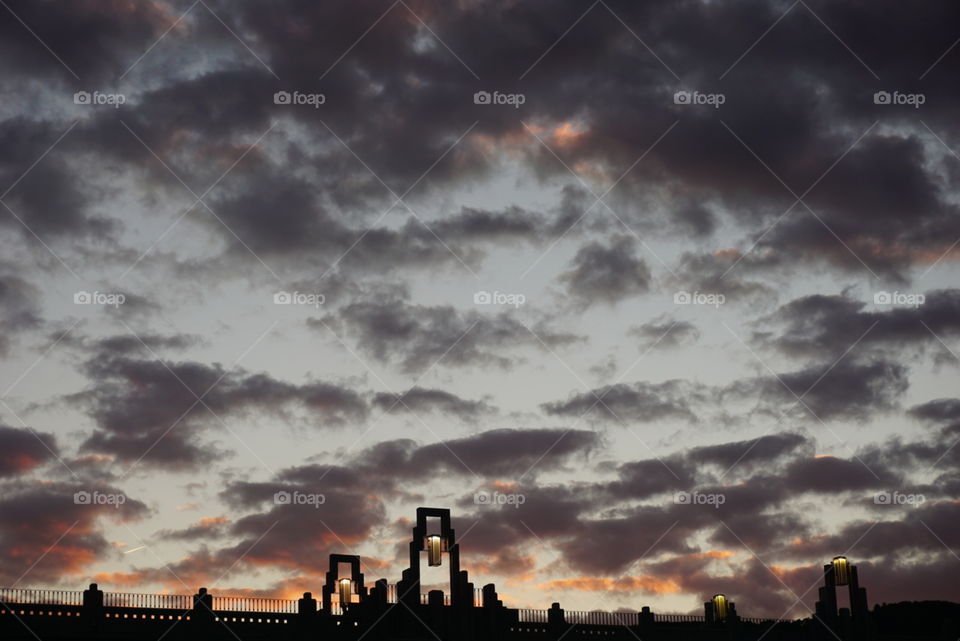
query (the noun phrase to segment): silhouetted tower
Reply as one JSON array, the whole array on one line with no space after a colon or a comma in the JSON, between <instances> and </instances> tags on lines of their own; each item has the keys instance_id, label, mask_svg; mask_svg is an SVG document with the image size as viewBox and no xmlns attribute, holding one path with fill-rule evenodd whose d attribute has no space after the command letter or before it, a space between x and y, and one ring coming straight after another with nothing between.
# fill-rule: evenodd
<instances>
[{"instance_id":1,"label":"silhouetted tower","mask_svg":"<svg viewBox=\"0 0 960 641\"><path fill-rule=\"evenodd\" d=\"M449 564L450 602L453 606L473 606L473 586L468 582L467 571L460 571L459 548L456 542L454 530L451 526L450 510L445 508L431 508L419 507L416 512L417 518L409 548L410 552L410 567L403 571L402 578L397 587L399 599L411 606L419 605L421 589L420 554L426 551L428 566L442 566L443 556L447 555ZM427 521L430 517L439 518L439 532L427 530Z\"/></svg>"},{"instance_id":2,"label":"silhouetted tower","mask_svg":"<svg viewBox=\"0 0 960 641\"><path fill-rule=\"evenodd\" d=\"M869 615L865 588L859 587L857 567L849 563L845 556L836 556L830 564L824 565L824 586L819 589L819 599L816 604L816 616L820 623L828 627L839 637L859 640L865 639L868 628L867 619ZM838 612L837 603L837 587L848 585L850 606L850 610L843 609ZM849 619L849 625L844 624Z\"/></svg>"},{"instance_id":3,"label":"silhouetted tower","mask_svg":"<svg viewBox=\"0 0 960 641\"><path fill-rule=\"evenodd\" d=\"M708 601L704 602L705 619L707 623L720 624L738 620L734 602L728 600L724 594L716 594Z\"/></svg>"},{"instance_id":4,"label":"silhouetted tower","mask_svg":"<svg viewBox=\"0 0 960 641\"><path fill-rule=\"evenodd\" d=\"M333 595L337 593L343 612L349 611L353 595L357 595L358 601L363 602L367 596L367 589L364 584L364 576L360 569L360 559L359 555L330 554L329 561L329 569L326 575L326 581L322 591L322 606L325 613L330 614L333 601ZM339 577L339 567L343 562L350 565L350 577Z\"/></svg>"}]
</instances>

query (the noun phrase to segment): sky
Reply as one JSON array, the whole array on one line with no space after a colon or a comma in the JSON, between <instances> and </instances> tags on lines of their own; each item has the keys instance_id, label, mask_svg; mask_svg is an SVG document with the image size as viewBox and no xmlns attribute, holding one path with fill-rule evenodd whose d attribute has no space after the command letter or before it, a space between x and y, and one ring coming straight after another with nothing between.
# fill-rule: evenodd
<instances>
[{"instance_id":1,"label":"sky","mask_svg":"<svg viewBox=\"0 0 960 641\"><path fill-rule=\"evenodd\" d=\"M960 129L957 122L960 6L953 2L853 2L400 0L308 1L2 0L0 23L0 585L78 589L93 581L112 591L294 596L321 588L329 553L360 554L367 581L400 579L417 506L451 508L464 567L477 587L492 581L511 607L698 612L711 594L725 593L745 616L803 617L812 610L824 563L841 554L857 565L871 603L960 598L960 399L957 395L960 360ZM423 579L442 590L442 572Z\"/></svg>"}]
</instances>

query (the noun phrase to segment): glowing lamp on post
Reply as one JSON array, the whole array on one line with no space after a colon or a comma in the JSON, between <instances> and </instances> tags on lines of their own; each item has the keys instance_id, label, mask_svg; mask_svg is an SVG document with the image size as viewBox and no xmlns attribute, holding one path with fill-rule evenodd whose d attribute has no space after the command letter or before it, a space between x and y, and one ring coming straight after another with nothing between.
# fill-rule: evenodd
<instances>
[{"instance_id":1,"label":"glowing lamp on post","mask_svg":"<svg viewBox=\"0 0 960 641\"><path fill-rule=\"evenodd\" d=\"M339 595L341 606L344 607L350 604L352 592L352 579L344 578L339 580Z\"/></svg>"},{"instance_id":2,"label":"glowing lamp on post","mask_svg":"<svg viewBox=\"0 0 960 641\"><path fill-rule=\"evenodd\" d=\"M712 597L713 609L716 620L720 621L724 621L727 619L728 611L728 601L724 594L717 594Z\"/></svg>"},{"instance_id":3,"label":"glowing lamp on post","mask_svg":"<svg viewBox=\"0 0 960 641\"><path fill-rule=\"evenodd\" d=\"M845 556L838 556L833 558L832 562L834 577L834 584L838 586L848 585L850 581L850 566Z\"/></svg>"},{"instance_id":4,"label":"glowing lamp on post","mask_svg":"<svg viewBox=\"0 0 960 641\"><path fill-rule=\"evenodd\" d=\"M442 538L437 535L432 535L427 537L427 542L428 565L432 567L436 567L441 565L442 545Z\"/></svg>"}]
</instances>

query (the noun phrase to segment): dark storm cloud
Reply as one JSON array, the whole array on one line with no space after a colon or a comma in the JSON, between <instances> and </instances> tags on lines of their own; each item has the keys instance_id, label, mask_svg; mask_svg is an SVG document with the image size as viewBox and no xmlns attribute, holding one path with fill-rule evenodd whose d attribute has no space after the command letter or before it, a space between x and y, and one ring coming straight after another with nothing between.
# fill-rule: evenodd
<instances>
[{"instance_id":1,"label":"dark storm cloud","mask_svg":"<svg viewBox=\"0 0 960 641\"><path fill-rule=\"evenodd\" d=\"M415 413L434 411L454 416L467 421L475 421L480 417L494 413L495 409L483 401L476 401L464 399L452 393L443 390L414 387L400 394L380 393L375 394L372 400L372 405L384 411L396 413L410 412Z\"/></svg>"},{"instance_id":2,"label":"dark storm cloud","mask_svg":"<svg viewBox=\"0 0 960 641\"><path fill-rule=\"evenodd\" d=\"M249 255L247 247L265 260L288 254L305 256L309 260L323 260L322 267L328 267L338 258L353 267L380 271L398 265L428 265L450 261L455 264L459 255L469 258L466 251L451 253L419 222L402 209L395 209L392 215L410 219L399 231L383 226L355 229L343 223L319 198L315 187L307 181L288 174L284 168L271 167L269 171L259 172L254 179L245 181L242 190L213 198L211 207L237 236L231 242L231 252L239 256ZM206 221L215 231L219 224L216 219L207 216ZM263 217L263 211L272 211L269 219Z\"/></svg>"},{"instance_id":3,"label":"dark storm cloud","mask_svg":"<svg viewBox=\"0 0 960 641\"><path fill-rule=\"evenodd\" d=\"M25 331L38 328L42 323L37 303L38 291L26 281L16 276L6 274L0 276L0 356L7 356L17 335Z\"/></svg>"},{"instance_id":4,"label":"dark storm cloud","mask_svg":"<svg viewBox=\"0 0 960 641\"><path fill-rule=\"evenodd\" d=\"M21 236L24 242L40 251L45 251L42 242L55 246L80 239L94 242L113 237L117 224L93 208L96 194L79 173L68 150L57 145L58 139L69 140L71 123L38 120L25 115L0 120L0 146L5 150L0 162L0 190L6 207L1 207L0 223ZM11 24L5 19L0 24Z\"/></svg>"},{"instance_id":5,"label":"dark storm cloud","mask_svg":"<svg viewBox=\"0 0 960 641\"><path fill-rule=\"evenodd\" d=\"M915 417L928 421L935 422L939 421L941 422L954 421L960 419L960 399L954 398L942 398L929 401L925 403L910 408L909 414Z\"/></svg>"},{"instance_id":6,"label":"dark storm cloud","mask_svg":"<svg viewBox=\"0 0 960 641\"><path fill-rule=\"evenodd\" d=\"M492 314L459 310L451 306L412 305L397 297L363 300L351 303L338 311L337 316L326 321L309 319L306 324L319 332L328 333L324 325L342 325L347 335L355 338L360 350L382 362L397 363L407 372L420 372L440 361L449 366L484 365L505 366L512 362L516 347L531 347L537 350L553 349L579 341L580 337L552 329L542 323L527 324L509 311Z\"/></svg>"},{"instance_id":7,"label":"dark storm cloud","mask_svg":"<svg viewBox=\"0 0 960 641\"><path fill-rule=\"evenodd\" d=\"M609 2L578 21L583 10L541 2L492 7L487 3L414 9L462 56L460 61L400 5L384 14L379 2L354 2L348 10L293 1L267 9L254 3L208 3L224 24L199 7L170 35L170 44L236 50L188 79L180 77L178 58L161 46L144 61L158 71L148 92L119 111L161 156L180 150L185 166L174 163L180 175L217 177L208 151L228 148L235 135L257 136L279 117L318 133L288 144L285 160L318 179L319 203L294 198L295 210L274 230L257 225L241 210L244 190L215 195L215 207L248 245L265 233L265 247L319 238L344 249L355 237L331 226L330 238L289 233L330 223L329 207L366 210L392 197L354 153L396 193L403 193L475 123L470 135L431 170L414 195L419 197L455 183L468 183L495 170L490 145L515 146L542 177L569 176L565 167L530 135L520 121L533 123L568 166L614 174L630 166L673 122L682 121L621 183L620 201L644 195L652 184L677 203L674 228L691 228L702 236L716 225L710 216L728 215L745 228L740 253L759 243L737 270L818 260L843 269L863 270L837 236L876 270L897 273L910 263L930 262L960 234L949 196L955 182L939 178L954 159L920 142L930 135L901 109L874 106L875 78L823 25L833 25L883 77L916 78L950 46L945 25L958 16L951 6L916 12L892 2L866 8L813 2L779 21L783 8L772 4L747 10L735 5ZM53 15L14 3L60 55L97 79L124 68L129 50L142 52L176 18L153 7L104 9L87 2ZM945 106L957 92L948 82L951 57L925 78L924 121L950 142L956 127ZM805 197L823 223L799 205L767 234L761 235L793 201L790 194L719 121L721 117L782 180L799 194L848 150L858 134L879 118L894 126L874 129ZM9 47L63 76L64 71L34 43L22 25L8 19ZM321 90L329 97L322 109L292 109L272 104L272 93L281 88ZM520 111L473 104L473 93L482 87L523 91L528 99ZM721 110L673 104L672 93L679 88L721 91L728 97ZM288 200L281 180L261 184L270 212ZM94 141L120 140L104 131L116 114L102 114L88 128ZM132 160L160 176L167 171L142 147ZM101 152L129 155L140 145L112 122L126 141ZM264 65L231 39L223 24L248 38ZM660 60L640 45L623 25L642 29ZM653 225L639 206L623 213L631 224ZM175 149L173 134L195 139L198 151ZM249 165L283 176L285 168L262 158ZM887 33L892 23L903 27L890 34L900 50L883 38L861 38L860 33ZM775 34L740 59L746 49L775 22ZM903 40L902 32L930 33L921 43ZM337 132L349 150L328 134L321 120ZM376 28L354 48L355 39L376 21ZM562 125L573 122L580 133L564 136ZM250 182L243 163L235 179ZM230 244L237 241L226 229L216 228ZM70 28L54 29L62 18Z\"/></svg>"},{"instance_id":8,"label":"dark storm cloud","mask_svg":"<svg viewBox=\"0 0 960 641\"><path fill-rule=\"evenodd\" d=\"M540 544L548 540L562 539L578 529L582 515L589 512L595 504L598 495L588 485L573 483L556 486L542 486L528 478L524 482L513 485L491 484L478 488L490 495L494 492L521 493L525 501L520 509L503 509L486 505L478 506L472 493L459 500L456 521L461 528L470 527L469 536L461 541L464 550L469 550L469 567L476 567L480 562L478 557L488 554L495 565L512 553L524 551L524 544Z\"/></svg>"},{"instance_id":9,"label":"dark storm cloud","mask_svg":"<svg viewBox=\"0 0 960 641\"><path fill-rule=\"evenodd\" d=\"M706 534L709 541L734 552L746 545L759 553L775 554L785 543L817 531L815 523L794 508L800 501L837 496L871 501L875 492L905 484L903 474L923 469L915 463L904 465L876 458L867 464L856 458L814 457L814 442L797 434L777 434L749 440L700 447L663 457L622 463L617 469L619 479L603 485L577 490L577 495L589 496L595 509L619 507L609 516L579 518L584 531L574 528L569 532L577 537L563 544L565 550L599 549L588 542L596 531L608 538L602 552L571 556L576 570L598 573L620 573L631 562L638 559L645 548L632 545L630 522L644 519L660 526L674 536L663 549L659 545L651 560L664 553L684 554L698 551L697 535ZM717 507L675 501L678 491L722 495L725 501ZM622 499L645 499L646 504L634 512L623 508Z\"/></svg>"},{"instance_id":10,"label":"dark storm cloud","mask_svg":"<svg viewBox=\"0 0 960 641\"><path fill-rule=\"evenodd\" d=\"M85 351L89 355L103 357L118 357L132 355L148 356L157 350L171 350L182 351L199 344L203 341L199 336L186 334L167 334L143 333L138 335L126 334L117 334L96 338L71 333L62 339L63 343Z\"/></svg>"},{"instance_id":11,"label":"dark storm cloud","mask_svg":"<svg viewBox=\"0 0 960 641\"><path fill-rule=\"evenodd\" d=\"M557 123L577 117L585 121L587 131L564 149L568 162L628 164L637 154L628 148L652 137L679 114L685 117L684 126L629 177L623 186L654 181L723 199L746 221L754 214L769 219L788 196L740 144L702 110L679 111L670 99L675 80L648 52L638 51L624 26L600 9L550 51L525 80L531 118ZM323 110L283 110L285 116L311 124L324 117L361 158L366 158L396 192L415 180L480 113L476 136L497 140L523 131L512 114L471 104L476 81L444 47L411 47L420 34L401 6L385 15L373 36L349 52L323 84L332 98ZM794 15L777 26L778 38L824 42L829 55L795 57L778 50L745 57L722 85L731 94L723 113L735 127L745 120L753 128L750 142L789 184L807 184L817 177L818 163L828 166L850 143L823 122L837 112L819 103L823 100L839 101L850 121L863 120L876 109L860 106L871 95L871 79L816 21ZM831 226L856 249L879 237L921 249L944 238L945 207L931 178L922 172L915 139L888 134L865 140L811 196L827 218L841 210ZM274 81L267 70L246 56L236 69L216 69L196 78L172 81L124 111L136 129L149 132L188 131L215 147L236 133L266 130ZM293 37L282 11L267 15L253 4L212 5L230 25L251 34L269 66L290 86L315 85L318 60L337 61L350 26L370 25L382 12L377 3L358 3L332 21L331 8L296 6L299 27ZM578 11L535 5L502 8L491 15L472 6L430 11L429 21L474 55L466 55L483 79L505 88L516 81L502 66L483 63L509 54L511 59L534 61L555 39L544 25L560 26L579 17ZM656 40L671 50L671 66L696 75L723 57L703 58L704 38L719 23L731 28L722 39L707 37L715 48L736 61L741 43L755 40L751 27L779 17L773 6L748 16L734 8L652 5L644 7L613 2L610 8L628 24L658 25ZM806 214L786 219L755 251L807 259L809 251L828 260L852 262L852 258L821 224ZM344 249L358 236L342 229L325 237L315 234L282 234L286 225L263 229L238 210L249 194L214 202L245 243L289 241L292 245L320 239ZM366 192L390 195L346 149L328 137L327 151L306 164L331 177L320 190L330 202L345 205L344 176L363 177ZM102 48L121 33L134 40L152 32L169 17L146 11L120 13L102 26ZM440 184L487 171L484 155L467 143L433 171L429 183ZM913 209L932 219L919 226L925 237L912 239L895 217L885 216L892 228L867 228L858 209L873 211L876 205L895 210ZM192 41L218 48L225 37L223 27L200 10L187 19ZM293 230L332 223L321 205L300 199L287 218ZM388 256L406 246L383 229L366 253L361 242L356 258ZM838 88L852 69L839 76L834 56L843 57L858 74L865 100L857 101ZM613 70L628 65L635 73L625 93L622 77L596 82L595 66ZM849 186L867 182L902 191L851 197ZM797 63L839 90L813 93ZM648 102L641 121L624 108L624 93ZM866 41L860 45L899 70L909 65ZM536 144L538 164L552 173L566 171ZM287 192L279 181L275 191L264 189L266 203L287 203ZM827 21L852 19L832 6L817 6ZM478 33L499 32L506 23L519 26L503 39L480 38ZM709 159L688 152L706 140L716 143ZM591 49L594 59L588 67L575 62L582 47ZM72 18L82 22L99 14L86 4ZM140 163L164 171L144 149L139 149ZM583 109L583 93L589 73L593 101ZM425 258L448 259L436 242ZM290 159L306 160L303 150L290 146ZM405 243L433 240L414 231ZM229 88L260 87L245 97ZM755 75L778 77L775 83L757 83ZM381 87L373 101L367 95L371 83ZM885 259L879 249L866 257L878 263ZM889 174L909 175L911 180L883 180ZM193 164L200 170L211 163L199 157ZM456 251L468 260L472 251L464 246ZM150 146L164 150L163 141L150 139ZM929 19L909 13L901 17L915 21ZM335 34L324 33L327 24L338 24ZM125 19L138 26L120 31ZM705 229L701 208L696 229ZM354 106L363 97L364 112Z\"/></svg>"},{"instance_id":12,"label":"dark storm cloud","mask_svg":"<svg viewBox=\"0 0 960 641\"><path fill-rule=\"evenodd\" d=\"M25 474L49 461L57 456L58 449L55 437L51 434L45 433L38 433L26 428L16 428L0 424L0 477L10 477Z\"/></svg>"},{"instance_id":13,"label":"dark storm cloud","mask_svg":"<svg viewBox=\"0 0 960 641\"><path fill-rule=\"evenodd\" d=\"M685 344L694 343L700 338L700 332L695 324L686 321L676 320L663 316L629 330L630 334L642 339L641 350L660 348L664 349L678 347Z\"/></svg>"},{"instance_id":14,"label":"dark storm cloud","mask_svg":"<svg viewBox=\"0 0 960 641\"><path fill-rule=\"evenodd\" d=\"M707 387L688 381L676 379L658 383L639 382L631 384L618 383L581 393L573 393L567 400L545 403L541 407L548 414L578 418L584 416L591 420L651 422L670 418L697 421L694 405L706 399Z\"/></svg>"},{"instance_id":15,"label":"dark storm cloud","mask_svg":"<svg viewBox=\"0 0 960 641\"><path fill-rule=\"evenodd\" d=\"M681 256L679 268L671 277L670 281L678 290L722 295L731 302L750 300L766 301L773 298L774 290L768 283L761 282L759 276L751 273L748 267L759 269L769 269L770 265L768 258L759 253L742 254L737 252L726 251L710 253L698 253L686 252Z\"/></svg>"},{"instance_id":16,"label":"dark storm cloud","mask_svg":"<svg viewBox=\"0 0 960 641\"><path fill-rule=\"evenodd\" d=\"M641 558L645 550L656 548L656 554L673 553L686 553L695 551L688 539L698 529L687 524L678 524L677 519L665 509L649 506L642 506L629 511L626 515L602 519L586 520L579 522L572 538L558 544L559 549L563 552L565 560L574 570L607 574L617 574L626 570L631 563Z\"/></svg>"},{"instance_id":17,"label":"dark storm cloud","mask_svg":"<svg viewBox=\"0 0 960 641\"><path fill-rule=\"evenodd\" d=\"M782 331L771 339L776 347L790 355L813 357L821 356L837 358L853 346L879 348L887 353L901 345L931 345L939 349L938 336L944 340L960 334L960 289L941 289L924 292L924 303L917 306L868 309L865 303L844 295L812 295L796 299L782 306L770 319L783 326Z\"/></svg>"},{"instance_id":18,"label":"dark storm cloud","mask_svg":"<svg viewBox=\"0 0 960 641\"><path fill-rule=\"evenodd\" d=\"M443 470L447 473L501 477L507 480L526 474L535 474L539 471L555 469L564 463L567 458L577 453L587 454L599 445L599 438L595 433L582 430L545 429L497 429L461 439L449 440L409 450L403 447L399 452L390 446L391 442L374 446L361 455L361 462L371 466L383 467L399 477L421 477L429 470Z\"/></svg>"},{"instance_id":19,"label":"dark storm cloud","mask_svg":"<svg viewBox=\"0 0 960 641\"><path fill-rule=\"evenodd\" d=\"M238 507L254 507L289 485L303 489L320 482L331 491L364 492L373 487L391 494L410 481L421 481L448 475L454 475L474 479L511 480L527 474L533 479L539 471L552 471L562 468L574 456L587 456L599 446L600 440L595 433L579 430L543 429L498 429L467 437L423 445L410 440L394 440L377 443L335 464L310 464L284 469L269 483L231 482L221 495L231 504Z\"/></svg>"},{"instance_id":20,"label":"dark storm cloud","mask_svg":"<svg viewBox=\"0 0 960 641\"><path fill-rule=\"evenodd\" d=\"M309 424L324 427L362 422L367 416L367 405L357 392L335 384L320 381L296 385L277 380L268 375L190 361L164 362L138 352L127 354L128 349L138 350L143 346L121 336L99 341L98 349L83 365L90 384L88 389L68 396L67 400L85 409L95 419L98 428L82 445L88 451L109 453L124 461L137 461L177 468L189 468L211 460L219 452L198 439L209 434L207 427L219 425L222 420L259 412L282 414L293 407L302 410ZM148 336L147 340L178 348L183 346L183 337L155 338Z\"/></svg>"},{"instance_id":21,"label":"dark storm cloud","mask_svg":"<svg viewBox=\"0 0 960 641\"><path fill-rule=\"evenodd\" d=\"M567 294L580 305L589 305L595 302L603 302L612 305L625 298L645 293L649 290L651 274L645 262L637 256L637 243L631 238L621 236L615 238L608 244L591 242L581 247L572 261L571 268L559 277L565 284Z\"/></svg>"},{"instance_id":22,"label":"dark storm cloud","mask_svg":"<svg viewBox=\"0 0 960 641\"><path fill-rule=\"evenodd\" d=\"M45 2L39 3L22 0L10 0L8 8L19 20L8 14L0 24L0 46L5 73L30 78L38 76L56 79L67 86L79 77L88 81L113 79L124 71L176 17L165 14L161 6L155 3L130 3L123 0L79 0L67 3ZM57 61L58 56L66 66Z\"/></svg>"},{"instance_id":23,"label":"dark storm cloud","mask_svg":"<svg viewBox=\"0 0 960 641\"><path fill-rule=\"evenodd\" d=\"M0 523L0 538L4 543L0 552L0 576L4 583L11 584L20 580L28 570L32 581L56 583L67 577L78 577L95 561L108 557L112 547L110 541L97 525L98 520L105 519L121 523L142 518L148 513L146 505L133 497L127 497L119 488L96 484L87 484L78 479L70 482L25 483L20 481L9 481L0 486L0 507L5 517ZM79 492L86 492L88 496L123 496L123 502L77 501L74 495Z\"/></svg>"},{"instance_id":24,"label":"dark storm cloud","mask_svg":"<svg viewBox=\"0 0 960 641\"><path fill-rule=\"evenodd\" d=\"M463 207L458 214L450 216L430 225L441 238L459 241L525 241L538 243L543 240L542 234L547 228L547 223L543 215L514 206L501 211L494 211Z\"/></svg>"},{"instance_id":25,"label":"dark storm cloud","mask_svg":"<svg viewBox=\"0 0 960 641\"><path fill-rule=\"evenodd\" d=\"M888 487L902 483L902 477L898 474L876 466L868 466L860 460L823 456L793 461L783 472L784 481L793 491L800 492L837 493Z\"/></svg>"},{"instance_id":26,"label":"dark storm cloud","mask_svg":"<svg viewBox=\"0 0 960 641\"><path fill-rule=\"evenodd\" d=\"M680 456L671 456L663 458L632 461L621 464L617 470L619 479L608 484L607 489L613 497L622 498L645 499L664 492L684 490L695 485L696 470L687 465Z\"/></svg>"},{"instance_id":27,"label":"dark storm cloud","mask_svg":"<svg viewBox=\"0 0 960 641\"><path fill-rule=\"evenodd\" d=\"M811 419L864 421L871 415L893 409L908 387L907 368L894 362L878 359L867 362L856 362L848 359L835 363L818 364L795 371L739 380L727 387L721 394L737 398L756 401L761 408L773 412L791 412L807 416Z\"/></svg>"},{"instance_id":28,"label":"dark storm cloud","mask_svg":"<svg viewBox=\"0 0 960 641\"><path fill-rule=\"evenodd\" d=\"M894 506L886 506L890 513L888 517L878 508L875 521L852 521L831 535L798 540L785 550L784 554L800 556L815 554L825 556L838 549L845 549L845 542L859 540L854 551L859 558L890 559L903 558L905 567L911 564L906 560L916 553L935 555L953 549L960 543L960 534L954 524L960 513L960 507L956 501L929 501L918 506L910 506L907 510L898 509Z\"/></svg>"},{"instance_id":29,"label":"dark storm cloud","mask_svg":"<svg viewBox=\"0 0 960 641\"><path fill-rule=\"evenodd\" d=\"M692 448L685 454L686 458L699 466L706 465L714 465L725 470L734 465L749 469L759 465L770 465L786 456L797 455L813 455L813 443L802 435L793 433L779 433L748 440Z\"/></svg>"}]
</instances>

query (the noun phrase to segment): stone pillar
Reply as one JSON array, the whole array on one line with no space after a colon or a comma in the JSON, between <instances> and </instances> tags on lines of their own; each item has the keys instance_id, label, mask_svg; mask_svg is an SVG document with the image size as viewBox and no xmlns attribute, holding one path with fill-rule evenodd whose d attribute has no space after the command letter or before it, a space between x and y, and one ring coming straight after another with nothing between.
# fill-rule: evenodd
<instances>
[{"instance_id":1,"label":"stone pillar","mask_svg":"<svg viewBox=\"0 0 960 641\"><path fill-rule=\"evenodd\" d=\"M565 611L560 606L558 602L553 602L550 609L548 612L548 623L552 626L556 625L561 626L565 625Z\"/></svg>"},{"instance_id":2,"label":"stone pillar","mask_svg":"<svg viewBox=\"0 0 960 641\"><path fill-rule=\"evenodd\" d=\"M91 583L88 589L83 591L82 598L82 607L81 611L82 617L88 621L91 625L95 625L103 616L103 606L104 600L103 591L99 589L97 583Z\"/></svg>"},{"instance_id":3,"label":"stone pillar","mask_svg":"<svg viewBox=\"0 0 960 641\"><path fill-rule=\"evenodd\" d=\"M495 588L495 584L491 583L482 587L482 606L485 608L495 608L498 604L498 596Z\"/></svg>"},{"instance_id":4,"label":"stone pillar","mask_svg":"<svg viewBox=\"0 0 960 641\"><path fill-rule=\"evenodd\" d=\"M311 592L304 592L303 597L298 600L298 613L301 617L306 618L316 615L317 611L317 600L313 598Z\"/></svg>"},{"instance_id":5,"label":"stone pillar","mask_svg":"<svg viewBox=\"0 0 960 641\"><path fill-rule=\"evenodd\" d=\"M212 595L208 593L206 587L201 587L198 592L193 598L193 607L191 613L191 620L199 622L213 622L214 618L213 608Z\"/></svg>"}]
</instances>

